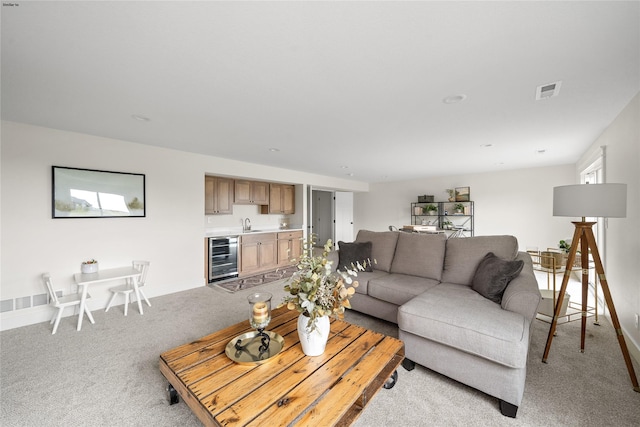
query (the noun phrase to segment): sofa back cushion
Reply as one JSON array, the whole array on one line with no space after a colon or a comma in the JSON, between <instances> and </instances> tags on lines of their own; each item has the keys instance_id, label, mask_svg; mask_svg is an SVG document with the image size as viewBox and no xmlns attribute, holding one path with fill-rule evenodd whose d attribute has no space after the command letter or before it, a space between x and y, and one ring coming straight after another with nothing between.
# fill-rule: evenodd
<instances>
[{"instance_id":1,"label":"sofa back cushion","mask_svg":"<svg viewBox=\"0 0 640 427\"><path fill-rule=\"evenodd\" d=\"M395 231L376 232L365 230L360 230L356 238L356 242L372 242L372 251L371 253L374 270L380 270L390 272L391 267L396 247L399 232Z\"/></svg>"},{"instance_id":2,"label":"sofa back cushion","mask_svg":"<svg viewBox=\"0 0 640 427\"><path fill-rule=\"evenodd\" d=\"M466 238L455 238L447 240L442 281L470 286L477 268L481 261L489 252L493 252L496 256L505 260L514 260L518 252L518 244L517 239L513 236L478 236Z\"/></svg>"},{"instance_id":3,"label":"sofa back cushion","mask_svg":"<svg viewBox=\"0 0 640 427\"><path fill-rule=\"evenodd\" d=\"M446 242L446 236L443 234L430 234L408 233L404 232L399 234L394 257L391 268L391 273L397 273L434 279L441 280L445 254Z\"/></svg>"},{"instance_id":4,"label":"sofa back cushion","mask_svg":"<svg viewBox=\"0 0 640 427\"><path fill-rule=\"evenodd\" d=\"M337 270L346 271L347 269L359 271L356 266L359 265L363 267L365 272L372 272L372 244L370 241L364 242L358 242L348 243L341 241L338 242L339 252L339 260Z\"/></svg>"}]
</instances>

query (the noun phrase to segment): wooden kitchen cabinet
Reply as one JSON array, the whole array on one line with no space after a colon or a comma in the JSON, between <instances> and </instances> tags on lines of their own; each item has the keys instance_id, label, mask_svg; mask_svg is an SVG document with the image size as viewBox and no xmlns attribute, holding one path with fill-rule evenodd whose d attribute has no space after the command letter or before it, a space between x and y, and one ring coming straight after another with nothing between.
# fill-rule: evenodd
<instances>
[{"instance_id":1,"label":"wooden kitchen cabinet","mask_svg":"<svg viewBox=\"0 0 640 427\"><path fill-rule=\"evenodd\" d=\"M282 184L270 184L269 193L269 201L268 206L263 206L262 213L277 214L295 214L295 189L294 185Z\"/></svg>"},{"instance_id":2,"label":"wooden kitchen cabinet","mask_svg":"<svg viewBox=\"0 0 640 427\"><path fill-rule=\"evenodd\" d=\"M290 232L281 232L277 233L278 239L278 266L286 266L291 264L293 259L299 259L302 253L302 241L303 235L302 231L292 231Z\"/></svg>"},{"instance_id":3,"label":"wooden kitchen cabinet","mask_svg":"<svg viewBox=\"0 0 640 427\"><path fill-rule=\"evenodd\" d=\"M240 254L240 267L239 274L243 276L277 268L277 233L258 233L258 234L241 235Z\"/></svg>"},{"instance_id":4,"label":"wooden kitchen cabinet","mask_svg":"<svg viewBox=\"0 0 640 427\"><path fill-rule=\"evenodd\" d=\"M210 176L205 176L205 214L231 214L233 207L233 193L234 183L233 179Z\"/></svg>"},{"instance_id":5,"label":"wooden kitchen cabinet","mask_svg":"<svg viewBox=\"0 0 640 427\"><path fill-rule=\"evenodd\" d=\"M247 204L268 205L269 201L269 184L265 182L244 180L235 180L235 184L234 191L236 204Z\"/></svg>"}]
</instances>

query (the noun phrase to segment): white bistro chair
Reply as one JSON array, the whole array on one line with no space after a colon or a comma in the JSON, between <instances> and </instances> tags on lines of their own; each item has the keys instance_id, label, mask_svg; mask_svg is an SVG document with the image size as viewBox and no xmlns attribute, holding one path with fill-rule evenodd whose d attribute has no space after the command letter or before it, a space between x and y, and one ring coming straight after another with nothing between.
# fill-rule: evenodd
<instances>
[{"instance_id":1,"label":"white bistro chair","mask_svg":"<svg viewBox=\"0 0 640 427\"><path fill-rule=\"evenodd\" d=\"M125 296L124 315L126 316L128 312L128 307L130 302L134 302L130 296L131 294L135 295L135 290L133 282L133 279L128 279L127 283L109 289L113 294L109 301L105 311L109 310L118 294L122 294ZM137 283L139 293L149 307L151 305L143 290L146 280L148 270L150 263L149 261L133 261L132 263L133 267L141 272L140 276L138 276Z\"/></svg>"},{"instance_id":2,"label":"white bistro chair","mask_svg":"<svg viewBox=\"0 0 640 427\"><path fill-rule=\"evenodd\" d=\"M58 297L54 288L51 277L49 273L42 274L42 278L47 288L50 299L50 305L53 307L58 309L56 314L51 319L50 323L54 323L52 334L56 333L60 321L62 317L63 312L66 307L80 306L81 298L81 294L79 293ZM95 322L90 311L85 307L85 313L92 324L96 323ZM92 298L87 293L86 300ZM79 317L83 315L83 313L79 313Z\"/></svg>"}]
</instances>

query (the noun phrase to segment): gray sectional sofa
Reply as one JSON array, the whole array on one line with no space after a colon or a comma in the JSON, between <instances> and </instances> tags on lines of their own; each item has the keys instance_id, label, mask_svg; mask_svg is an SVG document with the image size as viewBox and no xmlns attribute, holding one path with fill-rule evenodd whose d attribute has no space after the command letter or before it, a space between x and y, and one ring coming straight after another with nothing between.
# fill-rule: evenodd
<instances>
[{"instance_id":1,"label":"gray sectional sofa","mask_svg":"<svg viewBox=\"0 0 640 427\"><path fill-rule=\"evenodd\" d=\"M375 261L370 271L357 273L359 285L351 301L352 309L398 324L399 337L405 344L406 359L403 366L411 371L417 363L500 399L501 413L514 418L523 396L530 336L530 326L535 317L540 295L529 255L518 251L518 241L512 236L483 236L448 239L444 236L391 231L379 232L361 230L353 243L339 242L339 251L330 253L334 258L334 269L352 262L348 257L361 257L370 250L371 259Z\"/></svg>"}]
</instances>

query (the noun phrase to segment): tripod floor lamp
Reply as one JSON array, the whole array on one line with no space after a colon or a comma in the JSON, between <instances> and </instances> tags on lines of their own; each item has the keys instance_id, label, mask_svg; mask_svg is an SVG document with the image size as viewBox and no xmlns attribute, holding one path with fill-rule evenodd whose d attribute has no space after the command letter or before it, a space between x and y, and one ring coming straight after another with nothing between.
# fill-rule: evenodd
<instances>
[{"instance_id":1,"label":"tripod floor lamp","mask_svg":"<svg viewBox=\"0 0 640 427\"><path fill-rule=\"evenodd\" d=\"M581 260L582 284L581 352L584 352L587 317L588 277L589 261L589 250L591 252L596 272L600 281L603 293L626 365L635 391L640 393L640 388L624 338L608 285L592 228L595 222L586 222L584 217L607 217L620 218L626 217L627 184L585 184L555 187L553 199L553 216L582 217L582 221L574 222L575 230L561 287L550 328L542 361L546 363L557 324L574 261L579 250Z\"/></svg>"}]
</instances>

